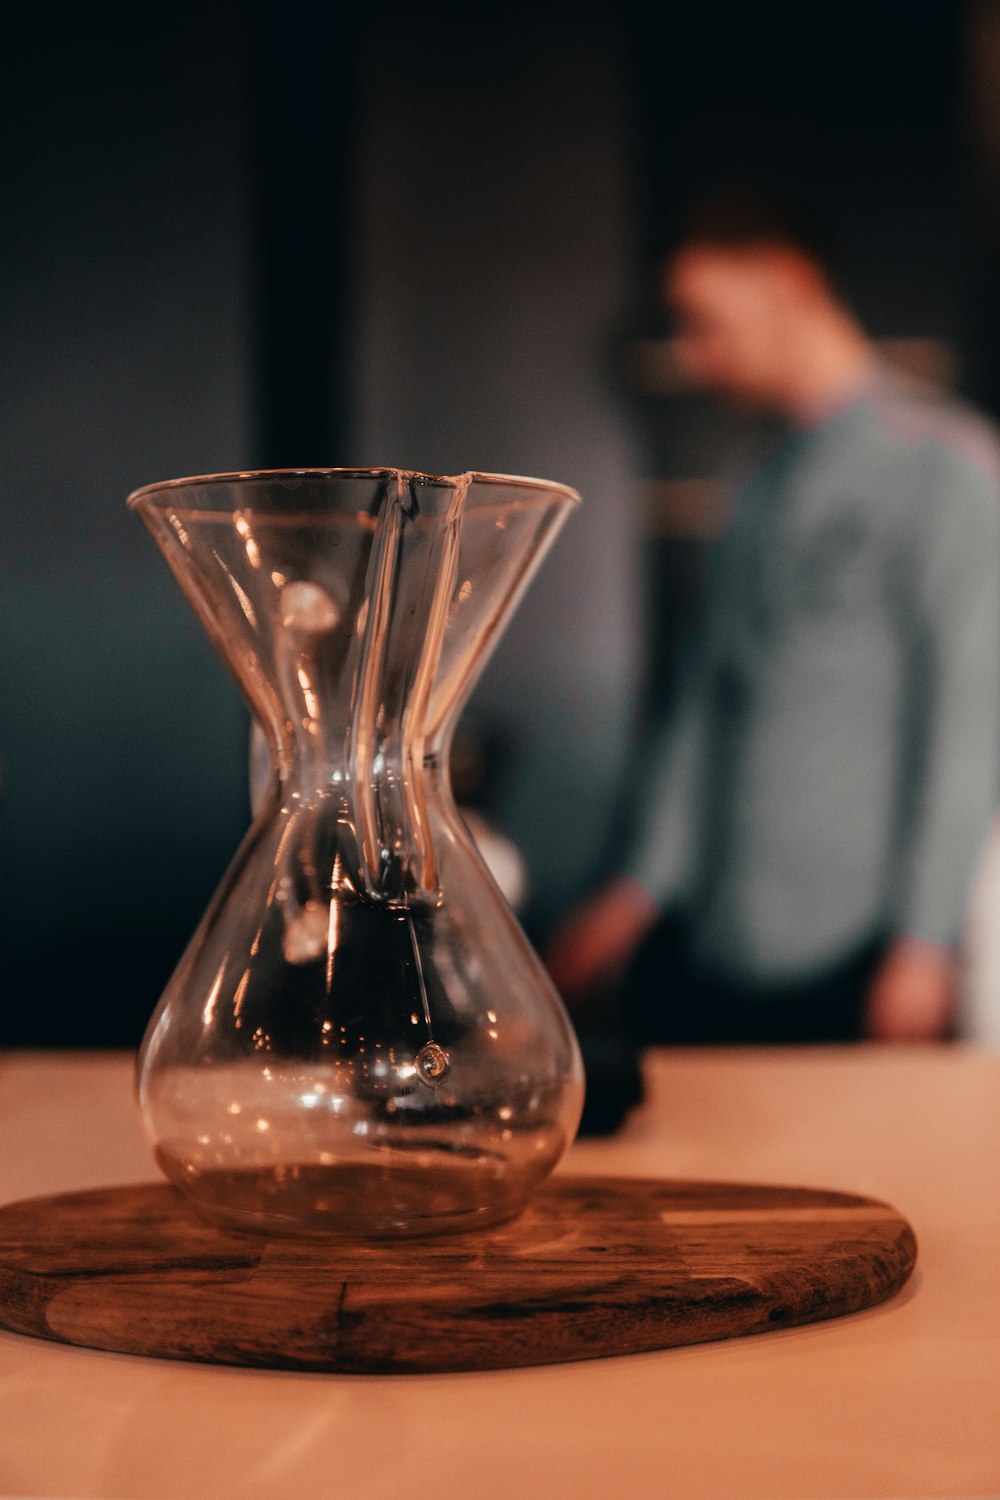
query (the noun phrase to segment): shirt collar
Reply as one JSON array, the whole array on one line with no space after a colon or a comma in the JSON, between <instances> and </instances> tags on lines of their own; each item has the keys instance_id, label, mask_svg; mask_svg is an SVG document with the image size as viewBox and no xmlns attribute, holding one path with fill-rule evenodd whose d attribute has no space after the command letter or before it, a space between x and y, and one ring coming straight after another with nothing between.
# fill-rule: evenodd
<instances>
[{"instance_id":1,"label":"shirt collar","mask_svg":"<svg viewBox=\"0 0 1000 1500\"><path fill-rule=\"evenodd\" d=\"M807 435L824 428L845 414L867 406L886 392L895 382L895 376L880 359L875 359L861 380L833 400L820 403L812 410L802 413L791 419L788 425L789 433Z\"/></svg>"}]
</instances>

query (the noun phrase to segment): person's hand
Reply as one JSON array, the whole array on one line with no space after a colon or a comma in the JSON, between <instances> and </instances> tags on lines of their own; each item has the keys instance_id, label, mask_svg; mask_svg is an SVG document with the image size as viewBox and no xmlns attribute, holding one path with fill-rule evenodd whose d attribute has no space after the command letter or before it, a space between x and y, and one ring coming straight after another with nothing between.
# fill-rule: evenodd
<instances>
[{"instance_id":1,"label":"person's hand","mask_svg":"<svg viewBox=\"0 0 1000 1500\"><path fill-rule=\"evenodd\" d=\"M944 1036L953 1017L956 987L954 958L948 948L916 938L908 937L897 940L889 949L875 977L866 1005L865 1034L872 1040L888 1042L916 1042L937 1040Z\"/></svg>"},{"instance_id":2,"label":"person's hand","mask_svg":"<svg viewBox=\"0 0 1000 1500\"><path fill-rule=\"evenodd\" d=\"M581 1001L619 980L640 943L659 916L659 908L644 886L630 877L617 878L574 908L555 931L544 956L551 977L568 1003Z\"/></svg>"}]
</instances>

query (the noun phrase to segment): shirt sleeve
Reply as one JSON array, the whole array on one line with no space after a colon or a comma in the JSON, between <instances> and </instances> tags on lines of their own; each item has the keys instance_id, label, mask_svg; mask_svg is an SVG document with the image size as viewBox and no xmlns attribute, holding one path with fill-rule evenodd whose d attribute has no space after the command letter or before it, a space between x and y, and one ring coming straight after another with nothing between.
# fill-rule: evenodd
<instances>
[{"instance_id":1,"label":"shirt sleeve","mask_svg":"<svg viewBox=\"0 0 1000 1500\"><path fill-rule=\"evenodd\" d=\"M676 902L686 889L694 848L693 817L698 804L698 781L704 760L703 749L706 715L704 677L690 661L682 672L671 715L653 733L640 759L629 803L627 822L629 830L622 873L640 882L659 905L666 907Z\"/></svg>"},{"instance_id":2,"label":"shirt sleeve","mask_svg":"<svg viewBox=\"0 0 1000 1500\"><path fill-rule=\"evenodd\" d=\"M909 683L901 735L907 771L905 780L906 826L901 845L894 914L897 931L949 946L961 935L975 871L997 806L1000 783L1000 485L986 465L940 445L928 462L926 500L912 541L909 595Z\"/></svg>"}]
</instances>

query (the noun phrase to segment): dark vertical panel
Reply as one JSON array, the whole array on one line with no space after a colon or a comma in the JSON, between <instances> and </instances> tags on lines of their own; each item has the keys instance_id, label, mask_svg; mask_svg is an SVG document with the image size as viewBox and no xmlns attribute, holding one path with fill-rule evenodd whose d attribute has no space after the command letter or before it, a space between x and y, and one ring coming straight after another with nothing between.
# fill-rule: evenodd
<instances>
[{"instance_id":1,"label":"dark vertical panel","mask_svg":"<svg viewBox=\"0 0 1000 1500\"><path fill-rule=\"evenodd\" d=\"M966 7L962 79L966 87L964 184L967 192L969 238L963 267L968 294L975 313L967 319L966 332L968 386L974 397L996 416L1000 417L1000 184L1000 8L991 0L972 0Z\"/></svg>"},{"instance_id":2,"label":"dark vertical panel","mask_svg":"<svg viewBox=\"0 0 1000 1500\"><path fill-rule=\"evenodd\" d=\"M249 449L246 231L246 54L241 7L232 0L208 7L178 0L168 7L19 6L5 21L5 110L0 367L4 491L0 511L0 752L4 782L0 824L0 1025L7 1040L49 1044L135 1040L246 824L246 719L235 692L142 526L125 510L126 491L145 481L246 464Z\"/></svg>"},{"instance_id":3,"label":"dark vertical panel","mask_svg":"<svg viewBox=\"0 0 1000 1500\"><path fill-rule=\"evenodd\" d=\"M257 462L264 467L350 464L352 328L349 293L353 268L356 133L355 116L358 87L358 22L351 7L300 0L257 0L255 17L254 118L254 229L256 249L255 327Z\"/></svg>"}]
</instances>

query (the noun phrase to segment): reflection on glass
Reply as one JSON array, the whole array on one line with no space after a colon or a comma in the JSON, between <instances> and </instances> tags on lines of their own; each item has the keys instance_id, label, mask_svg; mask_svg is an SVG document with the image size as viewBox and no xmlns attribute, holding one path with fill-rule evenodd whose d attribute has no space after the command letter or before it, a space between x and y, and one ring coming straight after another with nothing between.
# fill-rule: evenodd
<instances>
[{"instance_id":1,"label":"reflection on glass","mask_svg":"<svg viewBox=\"0 0 1000 1500\"><path fill-rule=\"evenodd\" d=\"M150 1022L138 1064L141 1117L161 1167L210 1217L231 1227L286 1233L419 1234L484 1224L514 1213L559 1159L575 1132L583 1098L577 1047L558 997L489 875L455 808L448 783L448 749L458 713L532 572L576 499L570 490L540 482L479 475L443 479L395 471L327 470L217 477L149 487L131 498L245 694L267 738L273 769L272 787Z\"/></svg>"}]
</instances>

